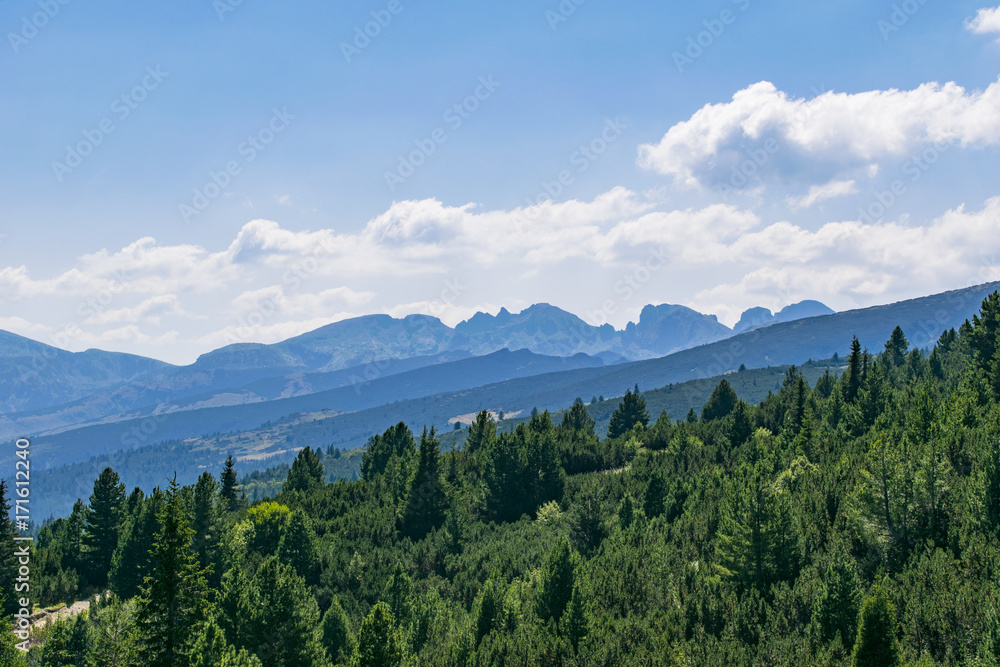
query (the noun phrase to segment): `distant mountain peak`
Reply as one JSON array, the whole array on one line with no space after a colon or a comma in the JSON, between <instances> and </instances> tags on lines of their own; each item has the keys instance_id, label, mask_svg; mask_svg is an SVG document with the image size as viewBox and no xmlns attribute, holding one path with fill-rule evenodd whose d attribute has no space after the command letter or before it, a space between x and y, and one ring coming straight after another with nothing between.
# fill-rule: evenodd
<instances>
[{"instance_id":1,"label":"distant mountain peak","mask_svg":"<svg viewBox=\"0 0 1000 667\"><path fill-rule=\"evenodd\" d=\"M813 317L833 314L835 311L819 301L813 300L806 300L788 305L776 313L772 313L769 309L761 307L750 308L743 312L739 321L733 328L734 332L738 334L757 328L780 322L786 322Z\"/></svg>"}]
</instances>

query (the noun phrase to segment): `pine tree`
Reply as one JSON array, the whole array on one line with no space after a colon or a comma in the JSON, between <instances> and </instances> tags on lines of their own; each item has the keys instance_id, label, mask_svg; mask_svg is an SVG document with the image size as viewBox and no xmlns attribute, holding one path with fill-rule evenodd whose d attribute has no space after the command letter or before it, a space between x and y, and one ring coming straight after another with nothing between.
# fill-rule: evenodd
<instances>
[{"instance_id":1,"label":"pine tree","mask_svg":"<svg viewBox=\"0 0 1000 667\"><path fill-rule=\"evenodd\" d=\"M15 552L15 525L11 517L11 504L8 494L8 488L5 480L0 479L0 620L15 613L19 608L17 597L13 594L18 570L18 564Z\"/></svg>"},{"instance_id":2,"label":"pine tree","mask_svg":"<svg viewBox=\"0 0 1000 667\"><path fill-rule=\"evenodd\" d=\"M905 363L907 353L909 349L909 344L900 326L896 326L893 331L889 339L886 343L883 358L893 367L900 367Z\"/></svg>"},{"instance_id":3,"label":"pine tree","mask_svg":"<svg viewBox=\"0 0 1000 667\"><path fill-rule=\"evenodd\" d=\"M443 524L448 504L439 469L439 442L432 427L429 433L425 427L420 442L418 464L409 485L409 489L401 519L403 533L414 539L420 539L431 530Z\"/></svg>"},{"instance_id":4,"label":"pine tree","mask_svg":"<svg viewBox=\"0 0 1000 667\"><path fill-rule=\"evenodd\" d=\"M593 437L595 434L595 420L591 418L581 398L577 398L569 410L564 413L561 428L574 431L574 432Z\"/></svg>"},{"instance_id":5,"label":"pine tree","mask_svg":"<svg viewBox=\"0 0 1000 667\"><path fill-rule=\"evenodd\" d=\"M93 639L90 657L94 664L103 667L134 667L139 656L137 642L137 630L135 622L135 601L122 602L114 595L98 598L90 607L88 613L93 629Z\"/></svg>"},{"instance_id":6,"label":"pine tree","mask_svg":"<svg viewBox=\"0 0 1000 667\"><path fill-rule=\"evenodd\" d=\"M111 568L113 555L118 546L125 505L125 488L116 472L108 466L102 472L95 482L89 504L85 514L85 523L83 531L83 545L87 567L86 579L100 588L106 585Z\"/></svg>"},{"instance_id":7,"label":"pine tree","mask_svg":"<svg viewBox=\"0 0 1000 667\"><path fill-rule=\"evenodd\" d=\"M394 457L407 460L416 452L416 445L412 433L405 423L401 422L386 430L384 434L372 436L369 440L362 455L361 473L364 480L369 481L385 472L390 460Z\"/></svg>"},{"instance_id":8,"label":"pine tree","mask_svg":"<svg viewBox=\"0 0 1000 667\"><path fill-rule=\"evenodd\" d=\"M859 607L860 584L857 576L849 564L845 553L836 555L834 561L830 563L823 578L823 584L813 610L813 622L817 627L823 640L829 642L839 637L842 646L848 646L854 637L854 629Z\"/></svg>"},{"instance_id":9,"label":"pine tree","mask_svg":"<svg viewBox=\"0 0 1000 667\"><path fill-rule=\"evenodd\" d=\"M488 411L483 410L478 413L475 421L470 425L465 443L464 450L468 455L472 455L483 448L486 444L496 437L496 424L491 415Z\"/></svg>"},{"instance_id":10,"label":"pine tree","mask_svg":"<svg viewBox=\"0 0 1000 667\"><path fill-rule=\"evenodd\" d=\"M239 603L238 612L239 637L241 645L259 657L262 663L270 667L320 667L323 650L316 631L320 621L319 610L314 597L307 590L304 581L291 568L272 556L265 561L251 580Z\"/></svg>"},{"instance_id":11,"label":"pine tree","mask_svg":"<svg viewBox=\"0 0 1000 667\"><path fill-rule=\"evenodd\" d=\"M588 633L588 620L582 593L579 586L575 584L572 594L569 605L564 617L563 622L564 631L567 638L570 642L575 652L579 652L579 644L585 638Z\"/></svg>"},{"instance_id":12,"label":"pine tree","mask_svg":"<svg viewBox=\"0 0 1000 667\"><path fill-rule=\"evenodd\" d=\"M576 560L569 541L564 537L559 539L554 547L550 552L543 567L539 581L539 588L536 600L536 613L543 621L552 618L557 620L561 617L569 604L574 590Z\"/></svg>"},{"instance_id":13,"label":"pine tree","mask_svg":"<svg viewBox=\"0 0 1000 667\"><path fill-rule=\"evenodd\" d=\"M663 513L666 497L666 485L663 477L658 469L651 476L646 486L643 499L643 508L645 515L651 519L656 517Z\"/></svg>"},{"instance_id":14,"label":"pine tree","mask_svg":"<svg viewBox=\"0 0 1000 667\"><path fill-rule=\"evenodd\" d=\"M204 569L210 569L209 578L216 587L222 572L217 572L221 526L217 511L216 499L217 483L213 476L206 470L199 478L194 489L191 526L194 531L193 548L198 558L200 567Z\"/></svg>"},{"instance_id":15,"label":"pine tree","mask_svg":"<svg viewBox=\"0 0 1000 667\"><path fill-rule=\"evenodd\" d=\"M238 650L233 646L227 643L225 633L213 617L204 626L200 635L193 645L190 658L190 667L262 667L261 661L254 655L243 649Z\"/></svg>"},{"instance_id":16,"label":"pine tree","mask_svg":"<svg viewBox=\"0 0 1000 667\"><path fill-rule=\"evenodd\" d=\"M863 371L862 368L862 354L860 342L856 336L854 336L851 345L851 350L848 363L848 368L846 372L846 381L847 383L844 398L847 403L854 403L856 400L861 387Z\"/></svg>"},{"instance_id":17,"label":"pine tree","mask_svg":"<svg viewBox=\"0 0 1000 667\"><path fill-rule=\"evenodd\" d=\"M230 454L227 458L222 472L220 476L221 487L220 498L223 502L226 510L230 512L236 511L241 506L241 496L235 464L235 458Z\"/></svg>"},{"instance_id":18,"label":"pine tree","mask_svg":"<svg viewBox=\"0 0 1000 667\"><path fill-rule=\"evenodd\" d=\"M628 390L617 408L612 415L610 420L608 434L609 439L616 438L631 430L639 423L644 427L649 423L649 416L644 399L637 393Z\"/></svg>"},{"instance_id":19,"label":"pine tree","mask_svg":"<svg viewBox=\"0 0 1000 667\"><path fill-rule=\"evenodd\" d=\"M159 528L152 551L154 568L152 576L146 578L139 607L139 623L142 635L144 661L153 667L182 667L186 665L193 641L199 635L206 613L208 589L204 574L191 547L194 532L189 526L179 487L174 478L166 495L164 507L158 518Z\"/></svg>"},{"instance_id":20,"label":"pine tree","mask_svg":"<svg viewBox=\"0 0 1000 667\"><path fill-rule=\"evenodd\" d=\"M324 615L322 621L322 643L330 660L338 664L346 662L352 653L355 645L355 639L351 630L350 622L338 600L335 596L331 605Z\"/></svg>"},{"instance_id":21,"label":"pine tree","mask_svg":"<svg viewBox=\"0 0 1000 667\"><path fill-rule=\"evenodd\" d=\"M379 601L365 619L358 633L357 646L351 661L351 667L396 667L404 663L405 649L402 635L387 604Z\"/></svg>"},{"instance_id":22,"label":"pine tree","mask_svg":"<svg viewBox=\"0 0 1000 667\"><path fill-rule=\"evenodd\" d=\"M122 530L119 546L113 555L109 581L111 590L121 599L129 599L139 594L146 578L153 575L153 559L151 555L158 529L158 517L162 511L165 500L163 492L157 489L143 501L135 517L125 524Z\"/></svg>"},{"instance_id":23,"label":"pine tree","mask_svg":"<svg viewBox=\"0 0 1000 667\"><path fill-rule=\"evenodd\" d=\"M315 585L318 581L320 562L319 555L316 545L316 537L308 517L302 509L296 509L290 514L278 546L278 559L287 564L309 585Z\"/></svg>"},{"instance_id":24,"label":"pine tree","mask_svg":"<svg viewBox=\"0 0 1000 667\"><path fill-rule=\"evenodd\" d=\"M701 420L705 422L723 418L729 415L735 409L739 399L736 393L725 378L715 388L708 401L704 406L702 411Z\"/></svg>"},{"instance_id":25,"label":"pine tree","mask_svg":"<svg viewBox=\"0 0 1000 667\"><path fill-rule=\"evenodd\" d=\"M475 604L476 645L478 645L489 633L498 628L501 622L504 609L504 591L492 575L484 585Z\"/></svg>"},{"instance_id":26,"label":"pine tree","mask_svg":"<svg viewBox=\"0 0 1000 667\"><path fill-rule=\"evenodd\" d=\"M987 450L985 454L984 479L985 492L984 503L986 524L989 529L995 532L1000 532L1000 441L994 440L987 444Z\"/></svg>"},{"instance_id":27,"label":"pine tree","mask_svg":"<svg viewBox=\"0 0 1000 667\"><path fill-rule=\"evenodd\" d=\"M877 586L863 602L858 617L858 629L852 656L852 667L893 667L899 664L899 656L896 635L896 615L894 606L881 586Z\"/></svg>"},{"instance_id":28,"label":"pine tree","mask_svg":"<svg viewBox=\"0 0 1000 667\"><path fill-rule=\"evenodd\" d=\"M968 337L970 347L980 368L986 370L997 352L1000 335L1000 293L994 291L983 300L979 314L972 316L972 327Z\"/></svg>"},{"instance_id":29,"label":"pine tree","mask_svg":"<svg viewBox=\"0 0 1000 667\"><path fill-rule=\"evenodd\" d=\"M323 466L318 451L308 446L300 450L293 463L283 487L283 493L299 492L307 494L323 486Z\"/></svg>"}]
</instances>

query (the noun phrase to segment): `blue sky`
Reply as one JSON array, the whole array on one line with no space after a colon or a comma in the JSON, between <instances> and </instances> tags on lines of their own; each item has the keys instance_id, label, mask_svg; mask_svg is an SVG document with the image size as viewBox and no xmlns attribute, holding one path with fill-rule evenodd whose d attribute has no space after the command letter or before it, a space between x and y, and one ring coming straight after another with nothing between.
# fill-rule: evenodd
<instances>
[{"instance_id":1,"label":"blue sky","mask_svg":"<svg viewBox=\"0 0 1000 667\"><path fill-rule=\"evenodd\" d=\"M70 349L115 348L184 363L225 342L278 340L335 319L372 312L429 312L452 324L476 312L548 301L593 321L625 325L647 303L683 303L732 324L744 308L816 298L838 309L872 305L998 278L1000 95L1000 11L980 0L973 2L638 2L304 2L292 6L249 0L150 5L48 0L1 1L0 98L0 327ZM550 194L553 200L534 210L525 204ZM366 26L376 36L354 42Z\"/></svg>"}]
</instances>

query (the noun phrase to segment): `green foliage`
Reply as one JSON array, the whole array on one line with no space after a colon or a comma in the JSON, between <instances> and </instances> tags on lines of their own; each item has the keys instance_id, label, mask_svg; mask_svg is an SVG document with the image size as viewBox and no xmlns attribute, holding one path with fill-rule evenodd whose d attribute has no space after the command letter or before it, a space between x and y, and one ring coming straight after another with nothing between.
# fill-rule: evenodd
<instances>
[{"instance_id":1,"label":"green foliage","mask_svg":"<svg viewBox=\"0 0 1000 667\"><path fill-rule=\"evenodd\" d=\"M370 480L384 472L393 456L403 459L411 458L417 449L411 430L402 422L390 428L383 434L372 436L367 443L363 457L361 469L364 480Z\"/></svg>"},{"instance_id":2,"label":"green foliage","mask_svg":"<svg viewBox=\"0 0 1000 667\"><path fill-rule=\"evenodd\" d=\"M340 604L338 598L334 598L330 607L323 616L321 628L322 634L322 644L328 657L336 663L345 663L350 657L354 650L355 638L351 630L350 620Z\"/></svg>"},{"instance_id":3,"label":"green foliage","mask_svg":"<svg viewBox=\"0 0 1000 667\"><path fill-rule=\"evenodd\" d=\"M891 667L899 664L899 656L896 636L897 626L895 608L882 586L876 586L871 593L862 603L858 619L858 629L851 660L852 667Z\"/></svg>"},{"instance_id":4,"label":"green foliage","mask_svg":"<svg viewBox=\"0 0 1000 667\"><path fill-rule=\"evenodd\" d=\"M540 575L538 592L536 600L536 612L541 619L546 620L551 618L558 620L563 614L570 602L574 590L576 559L569 542L565 537L558 541L553 549L549 554Z\"/></svg>"},{"instance_id":5,"label":"green foliage","mask_svg":"<svg viewBox=\"0 0 1000 667\"><path fill-rule=\"evenodd\" d=\"M356 650L351 661L351 667L395 667L404 663L405 648L402 635L387 604L380 602L374 606L370 614L366 617L359 630Z\"/></svg>"},{"instance_id":6,"label":"green foliage","mask_svg":"<svg viewBox=\"0 0 1000 667\"><path fill-rule=\"evenodd\" d=\"M626 433L634 428L636 424L640 424L644 427L649 423L649 416L645 402L638 392L628 390L617 408L611 417L608 433L609 438L616 438Z\"/></svg>"},{"instance_id":7,"label":"green foliage","mask_svg":"<svg viewBox=\"0 0 1000 667\"><path fill-rule=\"evenodd\" d=\"M426 428L421 436L417 466L410 483L401 518L403 533L415 539L419 539L443 523L448 504L439 468L439 443L432 428L429 433Z\"/></svg>"},{"instance_id":8,"label":"green foliage","mask_svg":"<svg viewBox=\"0 0 1000 667\"><path fill-rule=\"evenodd\" d=\"M153 568L152 576L146 578L139 606L138 622L142 633L142 647L144 662L155 667L172 667L186 665L193 641L197 637L206 614L208 589L204 574L191 547L194 532L189 526L187 515L182 505L181 490L173 481L166 495L162 512L158 516L159 527L152 550Z\"/></svg>"},{"instance_id":9,"label":"green foliage","mask_svg":"<svg viewBox=\"0 0 1000 667\"><path fill-rule=\"evenodd\" d=\"M702 408L701 420L705 422L723 418L730 414L736 407L739 399L735 391L727 380L723 379L719 383L706 404Z\"/></svg>"},{"instance_id":10,"label":"green foliage","mask_svg":"<svg viewBox=\"0 0 1000 667\"><path fill-rule=\"evenodd\" d=\"M221 488L220 493L220 498L223 503L226 510L231 512L235 511L239 508L241 499L240 490L237 474L235 468L235 458L230 454L226 459L223 470L220 475Z\"/></svg>"},{"instance_id":11,"label":"green foliage","mask_svg":"<svg viewBox=\"0 0 1000 667\"><path fill-rule=\"evenodd\" d=\"M314 584L318 580L320 563L316 537L308 517L302 509L295 509L289 516L278 546L277 554L280 561L288 565L308 584Z\"/></svg>"},{"instance_id":12,"label":"green foliage","mask_svg":"<svg viewBox=\"0 0 1000 667\"><path fill-rule=\"evenodd\" d=\"M103 587L107 582L114 552L118 546L125 502L125 488L116 472L109 467L104 470L95 482L94 487L86 513L82 539L87 569L87 577L93 584Z\"/></svg>"},{"instance_id":13,"label":"green foliage","mask_svg":"<svg viewBox=\"0 0 1000 667\"><path fill-rule=\"evenodd\" d=\"M283 488L283 493L291 493L295 492L308 493L313 492L323 484L323 467L319 452L307 446L300 451L293 462Z\"/></svg>"}]
</instances>

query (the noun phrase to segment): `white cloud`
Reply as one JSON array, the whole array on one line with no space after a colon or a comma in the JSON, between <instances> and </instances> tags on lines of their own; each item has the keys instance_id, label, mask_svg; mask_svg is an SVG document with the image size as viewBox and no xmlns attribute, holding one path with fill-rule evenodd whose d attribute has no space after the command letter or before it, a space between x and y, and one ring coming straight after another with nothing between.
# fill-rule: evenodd
<instances>
[{"instance_id":1,"label":"white cloud","mask_svg":"<svg viewBox=\"0 0 1000 667\"><path fill-rule=\"evenodd\" d=\"M981 34L1000 33L1000 6L993 8L985 8L978 10L976 16L966 21L966 28L976 34Z\"/></svg>"},{"instance_id":2,"label":"white cloud","mask_svg":"<svg viewBox=\"0 0 1000 667\"><path fill-rule=\"evenodd\" d=\"M807 194L800 197L789 197L785 200L791 209L796 210L810 207L817 203L830 199L857 193L858 191L854 180L835 180L823 185L811 186Z\"/></svg>"},{"instance_id":3,"label":"white cloud","mask_svg":"<svg viewBox=\"0 0 1000 667\"><path fill-rule=\"evenodd\" d=\"M992 84L984 91L967 91L955 83L926 83L911 91L880 90L851 94L827 92L811 99L794 98L765 80L736 93L730 102L706 105L689 119L672 126L658 143L639 146L639 166L673 177L677 184L691 187L730 184L739 191L769 181L823 183L846 171L869 169L882 160L901 157L930 143L947 141L967 147L979 147L1000 142L1000 80Z\"/></svg>"}]
</instances>

